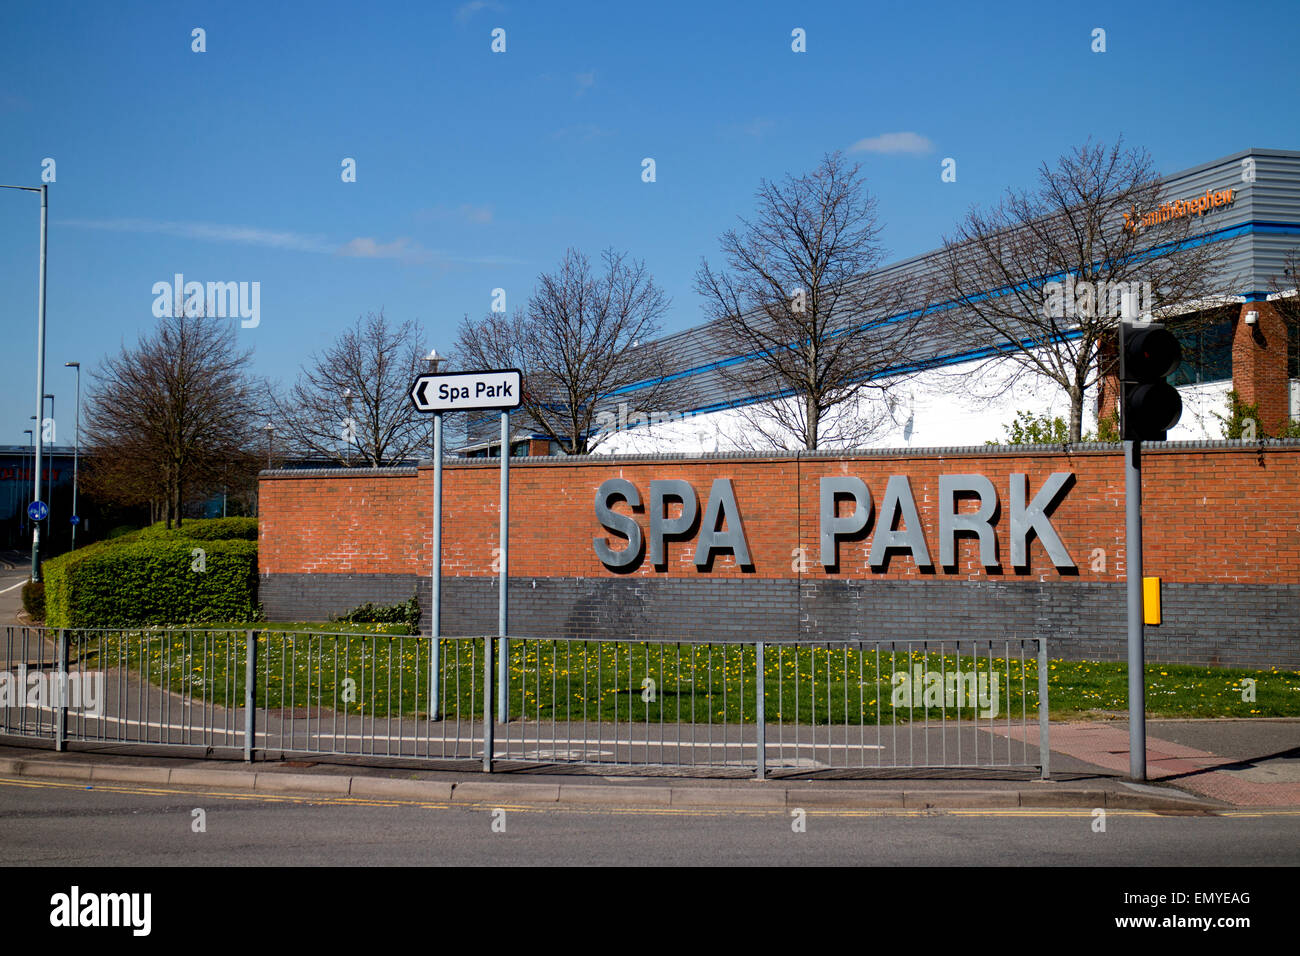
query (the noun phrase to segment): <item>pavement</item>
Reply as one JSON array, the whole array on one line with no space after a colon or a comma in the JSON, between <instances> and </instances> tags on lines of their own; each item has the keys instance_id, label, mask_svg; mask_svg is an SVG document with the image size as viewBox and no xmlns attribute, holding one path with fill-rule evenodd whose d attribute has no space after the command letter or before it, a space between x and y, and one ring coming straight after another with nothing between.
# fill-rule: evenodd
<instances>
[{"instance_id":1,"label":"pavement","mask_svg":"<svg viewBox=\"0 0 1300 956\"><path fill-rule=\"evenodd\" d=\"M620 766L576 767L560 773L555 765L508 762L491 775L448 762L380 757L321 757L244 763L215 759L203 748L126 746L109 743L71 743L69 752L53 753L50 742L11 737L0 740L0 779L66 780L87 784L128 783L177 788L215 788L230 792L323 794L408 799L465 805L745 808L823 808L918 810L953 808L1116 808L1211 814L1218 810L1249 808L1300 808L1300 719L1257 718L1248 720L1147 720L1148 782L1126 781L1129 764L1127 721L1119 720L1054 722L1050 731L1052 780L1042 781L1034 773L1011 770L883 769L846 780L843 773L786 769L770 780L704 777L681 771L628 771ZM21 568L0 571L0 623L19 623ZM1011 742L1037 748L1037 726L997 730Z\"/></svg>"},{"instance_id":2,"label":"pavement","mask_svg":"<svg viewBox=\"0 0 1300 956\"><path fill-rule=\"evenodd\" d=\"M463 805L648 808L771 809L787 808L920 810L1018 808L1133 809L1212 813L1232 806L1167 787L1139 785L1106 776L1054 781L1000 778L986 771L964 773L909 771L909 779L829 780L743 780L517 771L490 775L474 771L416 770L408 766L378 766L353 759L272 761L248 764L138 752L43 752L26 747L0 746L0 783L26 779L76 781L92 788L98 784L146 784L160 787L267 793L293 793L412 800Z\"/></svg>"}]
</instances>

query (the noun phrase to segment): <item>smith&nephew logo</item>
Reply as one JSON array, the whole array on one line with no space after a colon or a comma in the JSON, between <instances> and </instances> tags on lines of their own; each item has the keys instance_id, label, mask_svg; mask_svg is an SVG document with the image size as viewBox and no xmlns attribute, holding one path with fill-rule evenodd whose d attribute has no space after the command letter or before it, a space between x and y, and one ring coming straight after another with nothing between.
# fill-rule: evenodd
<instances>
[{"instance_id":1,"label":"smith&nephew logo","mask_svg":"<svg viewBox=\"0 0 1300 956\"><path fill-rule=\"evenodd\" d=\"M1235 200L1234 189L1227 189L1213 192L1207 189L1204 195L1185 200L1180 200L1162 204L1156 209L1140 215L1136 209L1124 214L1124 223L1123 227L1126 232L1133 232L1188 216L1202 216L1211 209L1231 204Z\"/></svg>"}]
</instances>

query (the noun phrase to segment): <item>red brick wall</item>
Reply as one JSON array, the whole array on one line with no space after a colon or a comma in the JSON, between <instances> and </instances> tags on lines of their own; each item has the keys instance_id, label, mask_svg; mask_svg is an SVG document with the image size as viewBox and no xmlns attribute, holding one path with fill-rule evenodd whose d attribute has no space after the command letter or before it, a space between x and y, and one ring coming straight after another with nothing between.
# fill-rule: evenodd
<instances>
[{"instance_id":1,"label":"red brick wall","mask_svg":"<svg viewBox=\"0 0 1300 956\"><path fill-rule=\"evenodd\" d=\"M1243 404L1257 404L1260 418L1258 425L1261 433L1270 436L1280 435L1286 428L1289 421L1290 396L1287 372L1287 331L1285 323L1273 304L1266 301L1247 301L1241 305L1234 330L1233 351L1233 384ZM1257 312L1256 325L1246 325L1247 312Z\"/></svg>"},{"instance_id":2,"label":"red brick wall","mask_svg":"<svg viewBox=\"0 0 1300 956\"><path fill-rule=\"evenodd\" d=\"M710 574L717 577L794 578L792 550L806 548L805 580L819 577L972 580L1123 581L1123 461L1121 453L910 455L831 458L605 459L599 458L514 461L511 466L511 575L522 577L620 577L601 565L591 543L599 535L621 549L623 541L600 526L593 507L598 486L609 477L625 477L637 487L644 507L635 516L646 534L650 479L685 478L695 487L702 515L714 477L731 478L754 566L750 572L738 568L731 554L718 554ZM1146 574L1183 583L1300 584L1300 446L1267 449L1219 449L1148 452L1144 457ZM273 475L261 480L260 572L264 574L331 573L429 573L432 471L424 467L417 474ZM444 472L444 575L492 576L493 549L497 547L499 463L448 466ZM982 473L994 483L1001 505L995 526L1002 571L989 573L980 565L976 537L958 536L956 570L939 567L937 496L939 474ZM1052 523L1079 568L1078 575L1058 573L1036 537L1029 542L1030 567L1019 573L1009 565L1009 476L1017 471L1028 474L1030 499L1052 471L1072 471L1077 478L1052 514ZM840 571L827 576L819 561L819 477L833 474L857 475L869 485L874 507L868 538L840 542ZM908 555L894 552L883 575L866 566L889 475L908 475L935 569L920 571ZM669 568L661 572L644 560L633 575L697 578L692 540L668 540ZM1093 571L1095 548L1104 552L1105 571Z\"/></svg>"}]
</instances>

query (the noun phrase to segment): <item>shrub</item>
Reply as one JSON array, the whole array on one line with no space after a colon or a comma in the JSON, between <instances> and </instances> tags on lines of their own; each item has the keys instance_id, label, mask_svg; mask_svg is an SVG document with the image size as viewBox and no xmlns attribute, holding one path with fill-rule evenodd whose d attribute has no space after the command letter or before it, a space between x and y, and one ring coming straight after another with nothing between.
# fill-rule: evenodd
<instances>
[{"instance_id":1,"label":"shrub","mask_svg":"<svg viewBox=\"0 0 1300 956\"><path fill-rule=\"evenodd\" d=\"M47 625L55 627L96 627L179 624L254 620L257 615L257 550L255 518L200 520L170 531L160 524L107 541L94 543L46 563Z\"/></svg>"},{"instance_id":2,"label":"shrub","mask_svg":"<svg viewBox=\"0 0 1300 956\"><path fill-rule=\"evenodd\" d=\"M34 622L44 622L46 613L45 592L45 582L33 582L29 580L22 586L22 601L24 609Z\"/></svg>"},{"instance_id":3,"label":"shrub","mask_svg":"<svg viewBox=\"0 0 1300 956\"><path fill-rule=\"evenodd\" d=\"M417 594L408 601L389 606L380 606L368 602L342 615L332 618L332 620L353 623L404 623L411 635L417 633L421 612Z\"/></svg>"},{"instance_id":4,"label":"shrub","mask_svg":"<svg viewBox=\"0 0 1300 956\"><path fill-rule=\"evenodd\" d=\"M1045 414L1035 414L1027 410L1019 410L1011 424L1003 426L1009 437L1006 442L991 440L984 443L990 446L1005 444L1017 445L1028 444L1065 444L1069 442L1069 427L1067 421L1060 416L1052 417ZM1110 415L1100 419L1098 423L1098 434L1095 438L1090 432L1081 434L1080 442L1120 442L1118 423L1118 410Z\"/></svg>"},{"instance_id":5,"label":"shrub","mask_svg":"<svg viewBox=\"0 0 1300 956\"><path fill-rule=\"evenodd\" d=\"M1224 416L1216 412L1211 412L1221 423L1223 438L1228 439L1252 439L1266 437L1259 425L1258 403L1247 403L1242 401L1237 391L1233 389L1228 391L1226 401L1228 414Z\"/></svg>"},{"instance_id":6,"label":"shrub","mask_svg":"<svg viewBox=\"0 0 1300 956\"><path fill-rule=\"evenodd\" d=\"M1214 412L1212 413L1220 422L1224 439L1242 439L1250 441L1271 437L1259 422L1258 403L1247 403L1242 401L1238 392L1234 388L1226 394L1227 416ZM1300 421L1290 420L1277 438L1300 438Z\"/></svg>"},{"instance_id":7,"label":"shrub","mask_svg":"<svg viewBox=\"0 0 1300 956\"><path fill-rule=\"evenodd\" d=\"M1117 443L1121 441L1121 436L1119 424L1119 410L1117 409L1110 414L1099 419L1098 424L1098 431L1096 441L1104 443Z\"/></svg>"}]
</instances>

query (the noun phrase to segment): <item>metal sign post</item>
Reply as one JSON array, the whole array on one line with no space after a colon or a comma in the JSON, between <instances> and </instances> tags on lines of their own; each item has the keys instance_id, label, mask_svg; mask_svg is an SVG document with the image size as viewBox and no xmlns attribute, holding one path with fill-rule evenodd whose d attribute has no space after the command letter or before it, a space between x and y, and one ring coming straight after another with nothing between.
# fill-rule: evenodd
<instances>
[{"instance_id":1,"label":"metal sign post","mask_svg":"<svg viewBox=\"0 0 1300 956\"><path fill-rule=\"evenodd\" d=\"M498 719L504 722L508 719L508 511L509 411L522 405L522 373L516 369L497 369L420 375L412 385L409 394L416 411L435 414L434 493L434 521L431 566L432 653L431 658L431 712L436 718L438 709L441 621L442 421L443 412L466 410L499 410L501 414L501 451L499 621ZM491 638L484 638L484 739L483 768L488 772L492 771L494 729L493 722L493 650Z\"/></svg>"},{"instance_id":2,"label":"metal sign post","mask_svg":"<svg viewBox=\"0 0 1300 956\"><path fill-rule=\"evenodd\" d=\"M1125 442L1126 532L1125 556L1126 562L1128 652L1128 676L1130 743L1130 777L1139 781L1146 779L1144 614L1142 576L1143 572L1142 545L1140 442L1130 440Z\"/></svg>"},{"instance_id":3,"label":"metal sign post","mask_svg":"<svg viewBox=\"0 0 1300 956\"><path fill-rule=\"evenodd\" d=\"M499 594L498 621L498 684L501 690L499 695L498 718L503 723L508 721L509 694L508 655L508 554L509 492L509 465L510 453L509 430L509 412L504 410L501 414L501 463L500 467Z\"/></svg>"},{"instance_id":4,"label":"metal sign post","mask_svg":"<svg viewBox=\"0 0 1300 956\"><path fill-rule=\"evenodd\" d=\"M433 720L440 720L440 648L441 626L441 562L443 442L442 431L442 413L437 411L434 415L434 488L431 593L431 643L430 666L430 714Z\"/></svg>"},{"instance_id":5,"label":"metal sign post","mask_svg":"<svg viewBox=\"0 0 1300 956\"><path fill-rule=\"evenodd\" d=\"M1146 779L1145 703L1145 663L1142 579L1142 537L1140 443L1133 434L1133 423L1129 421L1127 357L1127 337L1131 324L1139 320L1139 302L1136 293L1125 293L1121 301L1121 316L1118 325L1118 344L1120 392L1119 405L1125 464L1125 543L1127 626L1129 727L1130 731L1130 778L1140 781Z\"/></svg>"}]
</instances>

